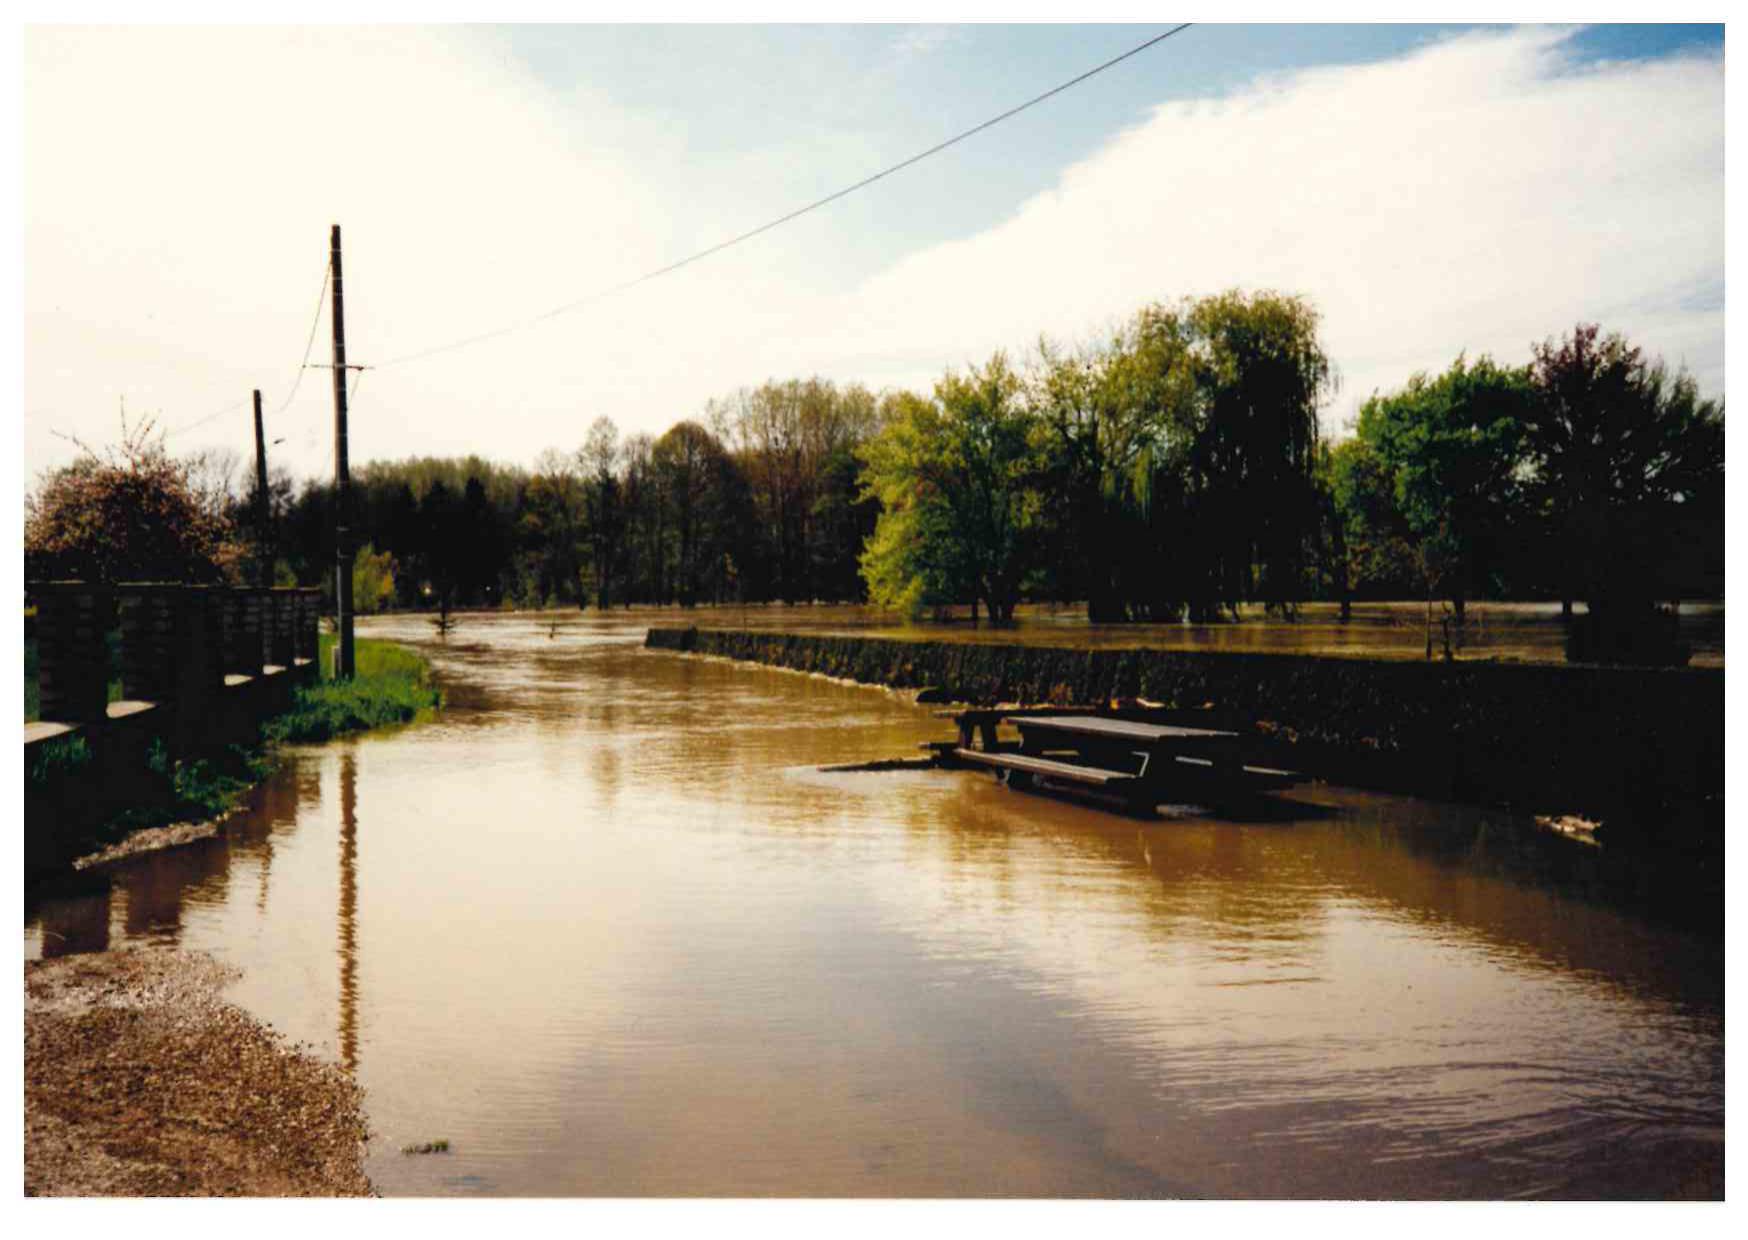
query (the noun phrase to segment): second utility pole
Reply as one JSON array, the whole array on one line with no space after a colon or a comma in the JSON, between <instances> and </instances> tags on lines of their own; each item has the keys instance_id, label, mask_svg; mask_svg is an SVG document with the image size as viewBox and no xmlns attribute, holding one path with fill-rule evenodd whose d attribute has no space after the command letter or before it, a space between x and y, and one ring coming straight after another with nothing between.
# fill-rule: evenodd
<instances>
[{"instance_id":1,"label":"second utility pole","mask_svg":"<svg viewBox=\"0 0 1748 1240\"><path fill-rule=\"evenodd\" d=\"M273 586L273 564L270 513L261 392L256 388L253 393L254 428L256 459L256 501L258 584L262 586Z\"/></svg>"},{"instance_id":2,"label":"second utility pole","mask_svg":"<svg viewBox=\"0 0 1748 1240\"><path fill-rule=\"evenodd\" d=\"M335 679L351 679L355 672L353 601L353 553L350 528L351 502L348 456L347 389L342 284L341 231L337 223L331 229L331 262L333 366L335 417L336 543L336 600L337 632L334 671Z\"/></svg>"}]
</instances>

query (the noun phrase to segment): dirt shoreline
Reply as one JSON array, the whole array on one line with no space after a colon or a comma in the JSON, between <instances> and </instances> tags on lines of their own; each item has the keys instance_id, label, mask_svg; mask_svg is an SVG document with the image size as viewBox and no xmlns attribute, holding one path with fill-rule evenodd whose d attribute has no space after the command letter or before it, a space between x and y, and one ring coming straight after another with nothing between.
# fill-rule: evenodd
<instances>
[{"instance_id":1,"label":"dirt shoreline","mask_svg":"<svg viewBox=\"0 0 1748 1240\"><path fill-rule=\"evenodd\" d=\"M362 1161L367 1130L361 1090L347 1073L286 1040L222 997L221 990L235 974L205 954L150 947L27 962L25 970L25 1193L34 1196L371 1196Z\"/></svg>"}]
</instances>

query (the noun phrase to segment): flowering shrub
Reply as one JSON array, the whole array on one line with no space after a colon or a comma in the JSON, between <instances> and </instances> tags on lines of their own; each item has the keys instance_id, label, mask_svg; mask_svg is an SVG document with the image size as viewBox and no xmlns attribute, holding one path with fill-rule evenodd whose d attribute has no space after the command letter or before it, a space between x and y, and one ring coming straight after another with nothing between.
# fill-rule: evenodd
<instances>
[{"instance_id":1,"label":"flowering shrub","mask_svg":"<svg viewBox=\"0 0 1748 1240\"><path fill-rule=\"evenodd\" d=\"M211 582L226 578L225 566L234 560L234 530L221 505L202 492L193 475L195 462L169 457L149 421L124 432L121 444L100 454L87 449L73 464L47 473L26 505L25 548L27 579L46 580Z\"/></svg>"}]
</instances>

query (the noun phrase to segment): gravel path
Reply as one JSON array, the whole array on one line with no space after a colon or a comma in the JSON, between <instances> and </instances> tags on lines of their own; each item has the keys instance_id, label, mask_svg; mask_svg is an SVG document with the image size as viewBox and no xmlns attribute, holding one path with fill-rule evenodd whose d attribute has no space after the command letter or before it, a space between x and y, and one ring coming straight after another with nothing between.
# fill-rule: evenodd
<instances>
[{"instance_id":1,"label":"gravel path","mask_svg":"<svg viewBox=\"0 0 1748 1240\"><path fill-rule=\"evenodd\" d=\"M362 1169L366 1125L358 1086L341 1070L292 1045L220 996L230 972L206 955L153 947L27 962L25 974L25 1188L27 1195L131 1196L146 1195L368 1196L372 1188Z\"/></svg>"}]
</instances>

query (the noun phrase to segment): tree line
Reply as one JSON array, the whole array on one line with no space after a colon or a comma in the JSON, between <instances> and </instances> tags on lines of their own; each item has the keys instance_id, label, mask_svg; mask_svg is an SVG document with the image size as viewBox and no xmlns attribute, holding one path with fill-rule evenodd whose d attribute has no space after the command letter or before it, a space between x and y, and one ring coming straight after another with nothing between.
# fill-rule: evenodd
<instances>
[{"instance_id":1,"label":"tree line","mask_svg":"<svg viewBox=\"0 0 1748 1240\"><path fill-rule=\"evenodd\" d=\"M917 615L965 603L1003 624L1022 600L1084 601L1092 621L1220 621L1252 602L1289 618L1303 601L1444 597L1460 619L1469 599L1507 597L1587 603L1586 657L1644 657L1659 603L1723 593L1723 411L1686 376L1591 324L1536 345L1522 367L1466 357L1364 401L1351 435L1332 442L1318 424L1337 382L1309 302L1283 293L1231 293L1145 307L1101 342L1071 349L1043 341L1016 364L1005 355L941 376L930 392L882 391L810 378L741 389L659 435L621 435L610 417L596 417L573 450L547 450L528 469L471 457L372 462L355 471L351 528L360 547L354 584L360 608L865 601ZM272 474L263 531L252 476L223 453L176 460L138 427L115 448L46 475L27 504L26 576L274 578L331 587L336 517L333 483Z\"/></svg>"},{"instance_id":2,"label":"tree line","mask_svg":"<svg viewBox=\"0 0 1748 1240\"><path fill-rule=\"evenodd\" d=\"M873 601L911 610L956 600L981 600L998 622L1023 598L1085 599L1089 620L1218 621L1252 601L1286 617L1305 599L1339 600L1345 617L1353 599L1445 598L1459 627L1471 598L1555 599L1587 605L1572 648L1579 657L1655 659L1674 653L1673 619L1661 606L1686 598L1723 596L1723 406L1700 398L1694 380L1589 323L1531 347L1531 360L1518 368L1459 355L1442 374L1414 374L1402 388L1366 399L1351 436L1333 442L1320 434L1318 412L1333 391L1334 375L1308 302L1288 295L1231 293L1144 309L1102 345L1068 353L1045 344L1018 370L1003 356L939 380L929 398L901 393L864 455L866 487L882 504L862 565Z\"/></svg>"},{"instance_id":3,"label":"tree line","mask_svg":"<svg viewBox=\"0 0 1748 1240\"><path fill-rule=\"evenodd\" d=\"M598 606L861 599L857 553L874 525L874 504L860 493L857 451L875 432L878 402L865 388L811 380L767 383L710 403L702 419L681 421L659 436L621 435L610 417L595 418L575 451L547 450L529 470L472 457L372 462L353 474L353 528L363 548L361 594L384 606L415 606L444 599L454 606ZM316 583L334 564L335 488L327 479L295 486L281 475L271 485L276 559L283 577ZM250 487L237 498L236 517L247 522L254 496Z\"/></svg>"}]
</instances>

